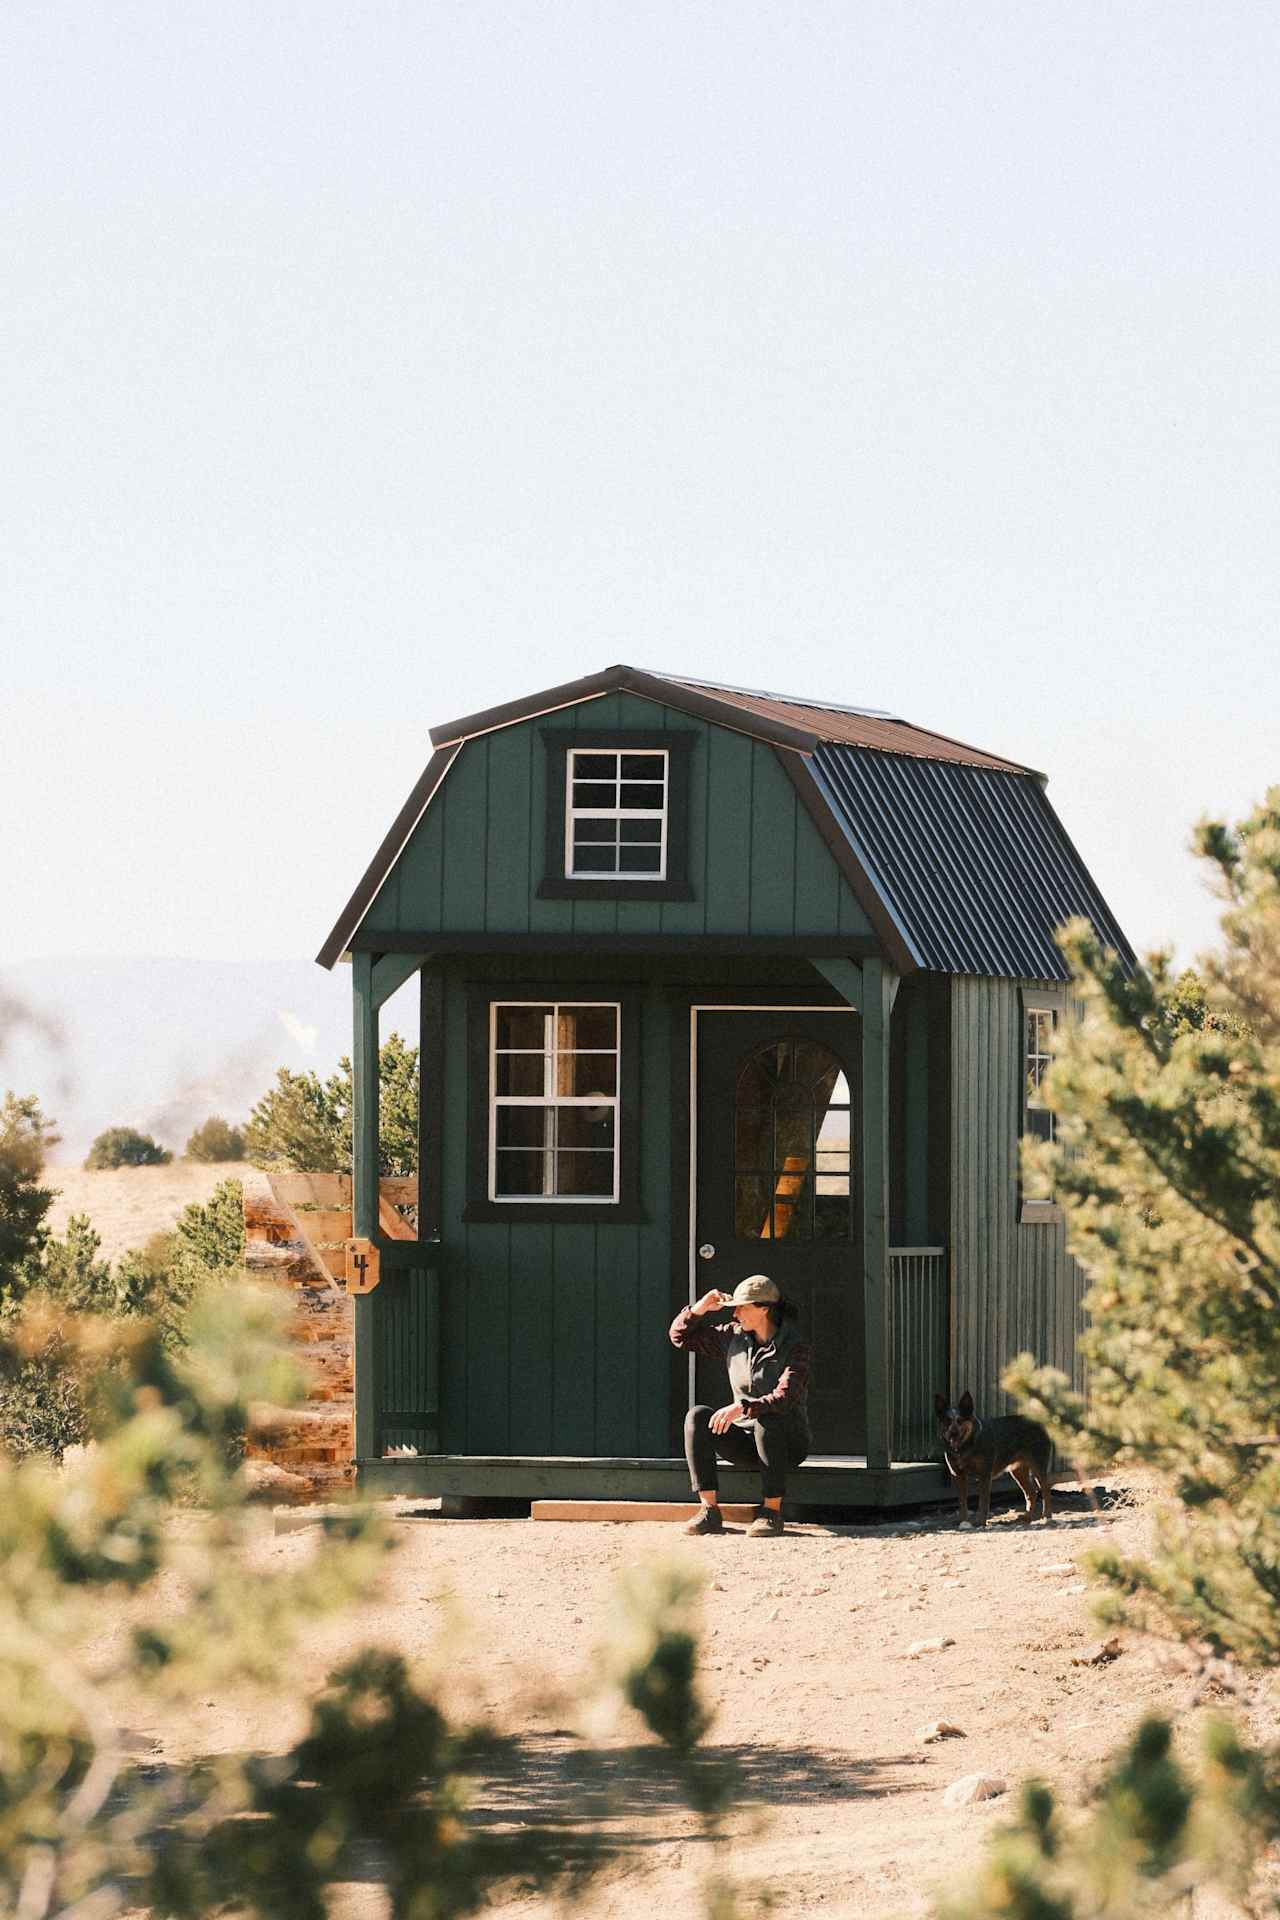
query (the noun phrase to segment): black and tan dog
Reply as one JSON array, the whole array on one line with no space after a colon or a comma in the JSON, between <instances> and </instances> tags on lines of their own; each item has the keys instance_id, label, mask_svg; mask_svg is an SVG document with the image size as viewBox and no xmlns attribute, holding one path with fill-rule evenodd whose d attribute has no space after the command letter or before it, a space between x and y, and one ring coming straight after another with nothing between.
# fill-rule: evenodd
<instances>
[{"instance_id":1,"label":"black and tan dog","mask_svg":"<svg viewBox=\"0 0 1280 1920\"><path fill-rule=\"evenodd\" d=\"M957 1484L961 1528L968 1526L968 1484L971 1477L976 1481L978 1494L977 1525L987 1525L992 1479L1007 1470L1023 1493L1026 1502L1025 1521L1032 1521L1038 1491L1044 1521L1052 1521L1049 1469L1051 1443L1047 1431L1035 1421L1016 1415L982 1420L977 1417L971 1392L965 1391L957 1405L949 1405L943 1394L934 1395L938 1429L947 1469Z\"/></svg>"}]
</instances>

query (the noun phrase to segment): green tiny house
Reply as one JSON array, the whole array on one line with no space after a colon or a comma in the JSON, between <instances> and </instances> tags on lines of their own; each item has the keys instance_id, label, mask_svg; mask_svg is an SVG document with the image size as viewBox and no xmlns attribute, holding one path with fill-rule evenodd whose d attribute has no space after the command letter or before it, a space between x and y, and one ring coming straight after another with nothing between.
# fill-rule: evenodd
<instances>
[{"instance_id":1,"label":"green tiny house","mask_svg":"<svg viewBox=\"0 0 1280 1920\"><path fill-rule=\"evenodd\" d=\"M1056 1021L1069 1011L1054 927L1079 912L1132 964L1130 948L1030 769L883 715L617 667L432 731L433 757L320 953L320 963L352 962L355 1010L354 1231L378 1247L380 1281L356 1302L356 1451L365 1483L418 1494L682 1496L681 1423L696 1381L666 1338L671 1315L694 1294L765 1267L797 1298L814 1339L814 1456L796 1477L799 1502L896 1503L938 1492L930 1407L935 1388L969 1386L994 1409L1003 1365L1022 1347L1074 1371L1082 1288L1052 1198L1020 1191L1019 1137L1052 1124L1035 1097ZM377 1065L380 1007L416 975L422 992L419 1203L408 1240L379 1229Z\"/></svg>"}]
</instances>

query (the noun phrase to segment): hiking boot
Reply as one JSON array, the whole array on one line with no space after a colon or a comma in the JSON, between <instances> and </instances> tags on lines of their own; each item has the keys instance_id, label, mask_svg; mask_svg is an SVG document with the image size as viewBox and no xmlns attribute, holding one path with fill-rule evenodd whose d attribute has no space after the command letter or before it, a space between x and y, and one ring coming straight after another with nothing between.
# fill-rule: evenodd
<instances>
[{"instance_id":1,"label":"hiking boot","mask_svg":"<svg viewBox=\"0 0 1280 1920\"><path fill-rule=\"evenodd\" d=\"M762 1507L747 1529L747 1536L760 1538L782 1536L785 1530L782 1514L778 1510Z\"/></svg>"},{"instance_id":2,"label":"hiking boot","mask_svg":"<svg viewBox=\"0 0 1280 1920\"><path fill-rule=\"evenodd\" d=\"M718 1505L702 1504L699 1514L686 1523L683 1530L686 1535L701 1536L723 1533L723 1518Z\"/></svg>"}]
</instances>

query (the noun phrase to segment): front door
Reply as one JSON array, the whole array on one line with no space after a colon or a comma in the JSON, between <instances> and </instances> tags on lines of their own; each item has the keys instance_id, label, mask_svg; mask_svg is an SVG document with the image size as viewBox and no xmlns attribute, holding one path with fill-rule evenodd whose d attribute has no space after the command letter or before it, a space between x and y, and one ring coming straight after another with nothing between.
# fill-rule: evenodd
<instances>
[{"instance_id":1,"label":"front door","mask_svg":"<svg viewBox=\"0 0 1280 1920\"><path fill-rule=\"evenodd\" d=\"M714 1286L729 1292L748 1274L765 1272L799 1308L801 1326L814 1346L808 1407L815 1454L860 1454L866 1450L862 1371L863 1331L859 1087L860 1018L851 1011L703 1010L698 1014L697 1141L694 1284L697 1296ZM696 1399L719 1407L728 1396L723 1364L697 1361Z\"/></svg>"}]
</instances>

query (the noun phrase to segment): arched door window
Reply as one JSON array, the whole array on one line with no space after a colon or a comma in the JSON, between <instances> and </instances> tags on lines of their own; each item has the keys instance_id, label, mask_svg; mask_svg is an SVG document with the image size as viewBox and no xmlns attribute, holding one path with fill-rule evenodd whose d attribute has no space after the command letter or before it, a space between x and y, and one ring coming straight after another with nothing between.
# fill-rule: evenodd
<instances>
[{"instance_id":1,"label":"arched door window","mask_svg":"<svg viewBox=\"0 0 1280 1920\"><path fill-rule=\"evenodd\" d=\"M853 1235L852 1114L849 1084L840 1060L829 1050L808 1040L781 1038L751 1051L738 1071L735 1102L735 1233L739 1239L787 1240L846 1239Z\"/></svg>"}]
</instances>

